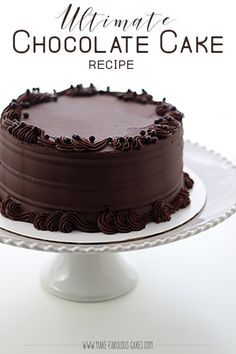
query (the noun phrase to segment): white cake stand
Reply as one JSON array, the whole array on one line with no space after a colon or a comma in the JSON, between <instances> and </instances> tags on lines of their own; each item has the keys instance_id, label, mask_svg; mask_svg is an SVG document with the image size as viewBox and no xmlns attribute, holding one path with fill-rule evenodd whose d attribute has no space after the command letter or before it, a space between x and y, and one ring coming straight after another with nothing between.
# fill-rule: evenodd
<instances>
[{"instance_id":1,"label":"white cake stand","mask_svg":"<svg viewBox=\"0 0 236 354\"><path fill-rule=\"evenodd\" d=\"M198 145L185 141L184 157L185 165L195 180L195 184L191 194L192 205L174 214L170 222L158 224L150 223L144 230L125 234L107 235L100 233L91 234L78 232L73 232L69 234L47 232L35 230L31 224L12 221L0 216L0 242L11 245L32 249L59 253L42 272L41 281L43 287L52 294L70 300L86 302L104 301L117 297L130 291L136 283L136 274L118 252L142 249L162 245L195 235L216 225L232 215L236 210L236 168L223 157Z\"/></svg>"}]
</instances>

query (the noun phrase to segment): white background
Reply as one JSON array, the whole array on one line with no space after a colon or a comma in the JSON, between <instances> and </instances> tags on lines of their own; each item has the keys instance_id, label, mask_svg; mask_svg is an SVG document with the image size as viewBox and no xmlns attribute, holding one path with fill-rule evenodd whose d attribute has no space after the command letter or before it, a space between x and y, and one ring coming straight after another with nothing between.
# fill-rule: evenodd
<instances>
[{"instance_id":1,"label":"white background","mask_svg":"<svg viewBox=\"0 0 236 354\"><path fill-rule=\"evenodd\" d=\"M41 290L38 278L41 267L51 255L4 246L0 246L0 352L8 354L35 353L82 353L81 340L153 340L156 346L154 351L147 352L178 354L198 353L231 354L236 353L236 304L235 271L236 267L235 236L236 217L234 216L222 224L196 237L160 248L129 253L125 256L133 261L139 274L139 284L133 292L114 301L94 304L76 304L57 299ZM155 11L177 19L172 27L179 35L179 42L184 35L188 35L190 40L197 36L224 35L224 54L163 54L158 49L159 34L164 28L158 27L150 33L150 53L136 55L132 52L123 57L135 60L135 70L88 70L88 59L99 59L100 55L84 55L78 52L73 54L15 54L12 48L12 34L19 29L26 29L33 35L42 36L62 35L59 20L54 19L69 3L65 1L9 1L0 4L0 74L1 110L27 88L40 87L42 91L60 90L72 84L93 82L98 88L110 87L115 90L131 89L139 91L144 88L157 99L164 97L185 113L185 137L220 152L236 163L235 135L236 129L235 104L235 25L233 1L176 1L172 0L162 1L82 1L73 3L85 9L89 6L112 17L136 18ZM121 35L120 31L110 29L96 32L101 42L107 44L114 35ZM101 59L111 59L115 55L101 55ZM71 35L81 36L76 29ZM63 36L70 34L64 31Z\"/></svg>"}]
</instances>

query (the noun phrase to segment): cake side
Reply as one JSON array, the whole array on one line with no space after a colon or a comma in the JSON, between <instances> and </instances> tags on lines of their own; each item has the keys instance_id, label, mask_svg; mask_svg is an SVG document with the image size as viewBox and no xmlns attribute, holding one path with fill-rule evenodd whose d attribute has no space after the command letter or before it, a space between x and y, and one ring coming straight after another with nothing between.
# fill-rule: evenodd
<instances>
[{"instance_id":1,"label":"cake side","mask_svg":"<svg viewBox=\"0 0 236 354\"><path fill-rule=\"evenodd\" d=\"M104 211L99 214L96 219L91 221L78 212L72 211L55 210L46 212L29 209L23 204L8 195L0 201L0 210L2 215L12 220L28 222L33 224L35 228L39 230L58 231L65 233L69 233L74 230L78 230L86 232L98 232L100 231L106 234L113 234L118 232L123 233L134 231L138 231L144 228L149 222L153 222L157 223L169 221L173 213L188 206L190 202L188 189L191 189L194 183L188 174L184 173L183 175L184 185L173 199L167 203L162 200L155 201L148 212L141 214L134 209L123 209L120 211L115 211L109 208L105 208Z\"/></svg>"}]
</instances>

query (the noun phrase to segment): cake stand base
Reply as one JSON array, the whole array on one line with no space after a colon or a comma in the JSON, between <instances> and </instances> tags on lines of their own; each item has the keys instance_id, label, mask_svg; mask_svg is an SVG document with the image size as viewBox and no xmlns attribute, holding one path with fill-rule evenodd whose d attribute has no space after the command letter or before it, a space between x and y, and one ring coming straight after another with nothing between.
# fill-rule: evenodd
<instances>
[{"instance_id":1,"label":"cake stand base","mask_svg":"<svg viewBox=\"0 0 236 354\"><path fill-rule=\"evenodd\" d=\"M83 302L95 302L109 300L120 296L130 291L136 285L136 275L121 255L116 253L86 254L78 254L62 253L55 258L51 263L45 267L41 275L41 283L44 289L56 296L69 300Z\"/></svg>"}]
</instances>

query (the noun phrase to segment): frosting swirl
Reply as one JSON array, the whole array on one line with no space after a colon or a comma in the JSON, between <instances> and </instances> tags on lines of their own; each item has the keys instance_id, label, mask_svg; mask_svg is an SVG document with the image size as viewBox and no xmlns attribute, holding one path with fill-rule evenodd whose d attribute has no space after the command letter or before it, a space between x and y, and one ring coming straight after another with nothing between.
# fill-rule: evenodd
<instances>
[{"instance_id":1,"label":"frosting swirl","mask_svg":"<svg viewBox=\"0 0 236 354\"><path fill-rule=\"evenodd\" d=\"M162 201L157 201L153 203L152 208L152 213L153 219L156 223L165 222L163 221L168 221L171 219L170 212L170 207L167 205Z\"/></svg>"}]
</instances>

